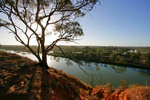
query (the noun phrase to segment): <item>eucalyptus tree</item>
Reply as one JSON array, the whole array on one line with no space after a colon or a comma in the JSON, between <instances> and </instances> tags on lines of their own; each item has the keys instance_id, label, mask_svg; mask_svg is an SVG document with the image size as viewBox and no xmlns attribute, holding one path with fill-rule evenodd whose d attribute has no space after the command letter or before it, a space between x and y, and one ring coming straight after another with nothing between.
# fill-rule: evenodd
<instances>
[{"instance_id":1,"label":"eucalyptus tree","mask_svg":"<svg viewBox=\"0 0 150 100\"><path fill-rule=\"evenodd\" d=\"M80 25L77 21L77 19L82 17L86 14L93 9L94 5L99 1L97 0L0 0L0 27L4 27L8 29L10 32L14 34L16 40L28 48L31 52L38 60L40 65L45 66L43 67L48 68L47 63L47 56L48 52L52 50L56 45L59 41L73 41L77 39L78 37L83 35L83 33L82 29ZM31 48L31 41L34 39L36 41L37 49L36 51ZM58 37L54 39L53 36ZM40 55L40 50L42 55L41 57ZM52 32L55 31L57 32Z\"/></svg>"}]
</instances>

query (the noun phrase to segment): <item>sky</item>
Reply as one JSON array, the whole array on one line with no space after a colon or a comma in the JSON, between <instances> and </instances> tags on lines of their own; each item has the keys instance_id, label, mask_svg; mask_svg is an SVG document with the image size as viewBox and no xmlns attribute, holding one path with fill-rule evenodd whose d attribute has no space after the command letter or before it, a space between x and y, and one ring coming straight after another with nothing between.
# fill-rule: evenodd
<instances>
[{"instance_id":1,"label":"sky","mask_svg":"<svg viewBox=\"0 0 150 100\"><path fill-rule=\"evenodd\" d=\"M90 12L81 19L79 21L82 27L84 32L84 36L80 38L81 39L77 41L76 40L77 44L73 43L60 43L60 45L76 45L101 46L150 46L150 0L100 0L101 2L101 6L98 2L97 4L91 12ZM5 45L15 45L19 44L14 38L14 36L5 29L4 28L0 28L0 44Z\"/></svg>"}]
</instances>

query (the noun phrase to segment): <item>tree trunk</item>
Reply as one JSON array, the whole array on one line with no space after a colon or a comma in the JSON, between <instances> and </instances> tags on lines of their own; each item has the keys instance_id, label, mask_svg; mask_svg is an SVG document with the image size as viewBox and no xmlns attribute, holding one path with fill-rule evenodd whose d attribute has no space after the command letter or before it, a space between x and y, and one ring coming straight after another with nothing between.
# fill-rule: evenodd
<instances>
[{"instance_id":1,"label":"tree trunk","mask_svg":"<svg viewBox=\"0 0 150 100\"><path fill-rule=\"evenodd\" d=\"M42 52L42 60L39 61L40 67L42 68L49 69L49 67L47 63L47 54L44 52Z\"/></svg>"}]
</instances>

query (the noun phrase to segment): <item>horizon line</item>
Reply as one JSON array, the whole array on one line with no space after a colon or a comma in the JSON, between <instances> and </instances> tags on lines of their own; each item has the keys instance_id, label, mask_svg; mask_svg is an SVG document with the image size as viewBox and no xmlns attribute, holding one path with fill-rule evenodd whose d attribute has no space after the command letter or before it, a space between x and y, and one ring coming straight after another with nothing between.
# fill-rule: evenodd
<instances>
[{"instance_id":1,"label":"horizon line","mask_svg":"<svg viewBox=\"0 0 150 100\"><path fill-rule=\"evenodd\" d=\"M85 46L98 47L150 47L150 46L106 46L108 45L104 46L105 45L101 46L103 45L58 45L61 46ZM15 44L9 45L2 45L1 43L1 46L25 46L21 44L19 45L20 44L14 45ZM29 45L32 46L38 46L36 45ZM46 44L46 46L47 46L47 45Z\"/></svg>"}]
</instances>

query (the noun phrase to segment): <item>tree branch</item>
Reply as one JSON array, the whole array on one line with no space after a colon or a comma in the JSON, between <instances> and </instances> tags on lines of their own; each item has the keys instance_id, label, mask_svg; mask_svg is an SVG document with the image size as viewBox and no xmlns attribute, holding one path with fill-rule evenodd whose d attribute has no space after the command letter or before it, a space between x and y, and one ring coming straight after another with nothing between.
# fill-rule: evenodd
<instances>
[{"instance_id":1,"label":"tree branch","mask_svg":"<svg viewBox=\"0 0 150 100\"><path fill-rule=\"evenodd\" d=\"M76 63L77 63L80 69L86 74L87 74L85 70L82 68L81 67L81 63L80 63L77 61L73 59L72 59L65 54L61 48L62 47L60 47L56 45L55 45L58 49L59 47L59 49L63 54L66 58L70 59Z\"/></svg>"}]
</instances>

